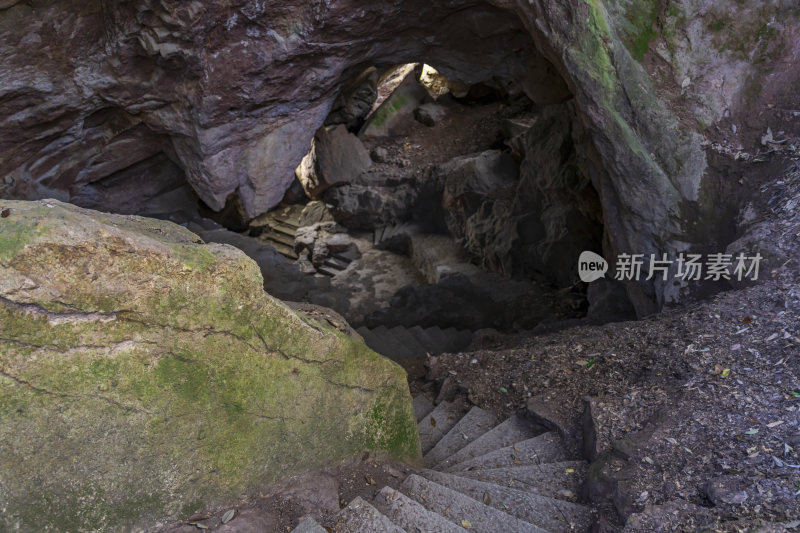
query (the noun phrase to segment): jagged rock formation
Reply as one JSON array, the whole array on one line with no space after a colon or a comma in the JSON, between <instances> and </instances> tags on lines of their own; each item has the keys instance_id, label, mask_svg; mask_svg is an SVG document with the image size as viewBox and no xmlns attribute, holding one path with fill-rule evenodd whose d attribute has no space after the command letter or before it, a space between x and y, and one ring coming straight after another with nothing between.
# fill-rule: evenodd
<instances>
[{"instance_id":1,"label":"jagged rock formation","mask_svg":"<svg viewBox=\"0 0 800 533\"><path fill-rule=\"evenodd\" d=\"M0 229L0 506L0 530L14 531L131 529L148 521L185 519L200 507L212 508L258 491L277 479L376 449L412 462L419 457L419 443L405 371L324 322L301 317L264 292L257 264L231 245L204 245L198 236L173 223L93 212L51 200L35 203L4 201Z\"/></svg>"},{"instance_id":2,"label":"jagged rock formation","mask_svg":"<svg viewBox=\"0 0 800 533\"><path fill-rule=\"evenodd\" d=\"M224 2L162 0L9 2L0 4L0 37L4 51L0 89L0 172L4 196L37 197L48 194L84 196L87 185L109 179L137 179L119 174L132 166L165 157L181 166L194 190L211 209L220 210L235 196L249 218L276 206L293 180L293 172L334 105L341 87L361 75L366 67L424 60L453 80L471 84L493 79L544 106L574 99L576 117L592 140L577 154L603 205L604 242L606 254L675 252L709 240L722 247L735 238L727 221L749 189L738 191L727 186L728 157L740 153L753 160L768 126L795 136L799 125L787 113L798 107L794 90L800 73L790 68L800 54L797 33L798 7L793 2L682 0L672 2L556 0L429 3L419 0L396 2L289 2L244 0ZM627 286L639 313L648 313L686 288L648 283Z\"/></svg>"}]
</instances>

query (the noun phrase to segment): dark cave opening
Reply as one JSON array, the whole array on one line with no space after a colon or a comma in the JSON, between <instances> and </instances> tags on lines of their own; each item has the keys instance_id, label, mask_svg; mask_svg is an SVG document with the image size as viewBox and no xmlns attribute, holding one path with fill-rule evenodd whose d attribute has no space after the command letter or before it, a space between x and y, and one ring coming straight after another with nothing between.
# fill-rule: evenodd
<instances>
[{"instance_id":1,"label":"dark cave opening","mask_svg":"<svg viewBox=\"0 0 800 533\"><path fill-rule=\"evenodd\" d=\"M549 331L582 323L635 318L622 285L606 280L589 287L577 278L577 258L585 250L603 253L603 209L591 178L592 166L584 152L592 140L582 126L573 99L540 107L512 82L494 78L470 84L448 79L426 63L366 67L347 79L279 206L254 219L249 218L237 193L230 194L224 208L215 212L194 194L180 168L162 151L96 181L72 187L71 201L81 206L166 219L186 226L207 241L235 245L259 263L268 293L287 301L325 306L345 317L375 350L398 360L466 348L479 332Z\"/></svg>"}]
</instances>

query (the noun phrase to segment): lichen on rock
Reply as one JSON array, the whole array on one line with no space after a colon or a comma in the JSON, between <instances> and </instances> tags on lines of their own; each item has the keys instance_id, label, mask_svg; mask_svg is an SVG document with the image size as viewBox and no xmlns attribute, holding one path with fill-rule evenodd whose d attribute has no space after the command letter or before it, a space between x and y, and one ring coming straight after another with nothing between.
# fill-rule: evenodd
<instances>
[{"instance_id":1,"label":"lichen on rock","mask_svg":"<svg viewBox=\"0 0 800 533\"><path fill-rule=\"evenodd\" d=\"M185 518L199 508L213 508L256 491L277 479L372 450L405 460L418 460L419 444L405 373L400 367L329 326L301 317L263 291L261 275L256 264L230 245L206 244L188 230L170 223L130 216L107 215L48 200L39 202L2 202L11 213L0 221L0 506L0 530L104 530L131 527L144 521Z\"/></svg>"}]
</instances>

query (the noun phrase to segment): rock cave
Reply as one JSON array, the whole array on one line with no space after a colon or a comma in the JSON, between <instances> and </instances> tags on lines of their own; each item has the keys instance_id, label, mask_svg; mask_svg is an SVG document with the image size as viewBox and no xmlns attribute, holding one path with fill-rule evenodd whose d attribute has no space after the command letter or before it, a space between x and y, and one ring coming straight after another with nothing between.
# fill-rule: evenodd
<instances>
[{"instance_id":1,"label":"rock cave","mask_svg":"<svg viewBox=\"0 0 800 533\"><path fill-rule=\"evenodd\" d=\"M291 532L790 531L800 527L800 377L800 264L800 8L789 0L450 0L446 2L317 0L292 3L275 0L0 0L0 416L0 531Z\"/></svg>"}]
</instances>

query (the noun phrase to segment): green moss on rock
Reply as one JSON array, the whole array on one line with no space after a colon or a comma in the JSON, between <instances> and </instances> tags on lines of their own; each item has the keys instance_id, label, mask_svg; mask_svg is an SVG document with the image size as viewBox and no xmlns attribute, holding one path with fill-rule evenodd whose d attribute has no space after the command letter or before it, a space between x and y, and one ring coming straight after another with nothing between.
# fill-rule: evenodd
<instances>
[{"instance_id":1,"label":"green moss on rock","mask_svg":"<svg viewBox=\"0 0 800 533\"><path fill-rule=\"evenodd\" d=\"M313 325L264 293L258 267L238 250L223 245L201 245L193 234L169 223L97 213L50 201L51 208L41 203L11 202L12 216L0 220L0 243L12 243L0 263L0 504L0 530L44 531L125 529L155 519L180 519L201 507L214 508L257 491L284 476L320 467L371 450L403 460L418 461L419 445L405 374L400 367L338 331Z\"/></svg>"}]
</instances>

